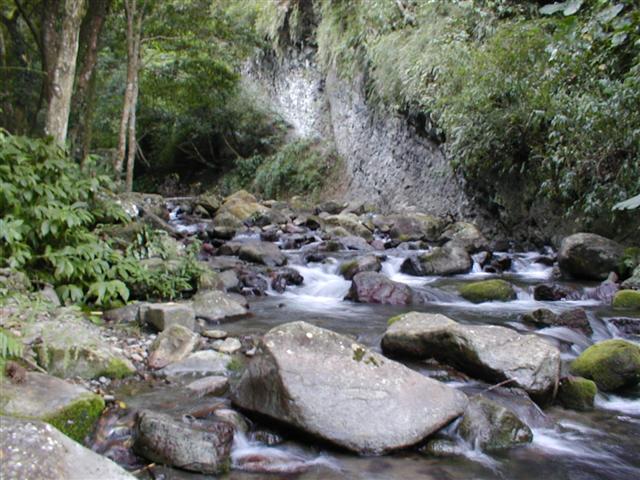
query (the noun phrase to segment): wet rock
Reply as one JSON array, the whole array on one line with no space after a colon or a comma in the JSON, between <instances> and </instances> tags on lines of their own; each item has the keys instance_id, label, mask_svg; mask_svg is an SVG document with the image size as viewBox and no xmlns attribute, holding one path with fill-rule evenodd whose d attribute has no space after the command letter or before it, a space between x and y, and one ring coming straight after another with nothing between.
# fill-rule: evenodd
<instances>
[{"instance_id":1,"label":"wet rock","mask_svg":"<svg viewBox=\"0 0 640 480\"><path fill-rule=\"evenodd\" d=\"M266 430L258 430L251 433L251 439L255 441L263 443L269 446L273 446L278 445L284 442L284 438L280 435L274 432Z\"/></svg>"},{"instance_id":2,"label":"wet rock","mask_svg":"<svg viewBox=\"0 0 640 480\"><path fill-rule=\"evenodd\" d=\"M224 408L220 408L215 410L215 417L218 419L228 423L233 427L234 431L238 432L247 433L249 429L249 425L245 417L238 412L232 409Z\"/></svg>"},{"instance_id":3,"label":"wet rock","mask_svg":"<svg viewBox=\"0 0 640 480\"><path fill-rule=\"evenodd\" d=\"M265 265L271 267L281 266L287 264L287 257L281 252L277 246L272 243L268 242L253 241L241 245L238 254L242 260Z\"/></svg>"},{"instance_id":4,"label":"wet rock","mask_svg":"<svg viewBox=\"0 0 640 480\"><path fill-rule=\"evenodd\" d=\"M397 305L407 305L413 303L413 293L410 287L404 284L392 281L384 275L376 272L362 272L354 275L349 292L345 298L356 302Z\"/></svg>"},{"instance_id":5,"label":"wet rock","mask_svg":"<svg viewBox=\"0 0 640 480\"><path fill-rule=\"evenodd\" d=\"M451 242L451 244L462 248L471 254L483 250L488 250L489 242L475 225L464 222L457 222L447 227L440 237L440 242Z\"/></svg>"},{"instance_id":6,"label":"wet rock","mask_svg":"<svg viewBox=\"0 0 640 480\"><path fill-rule=\"evenodd\" d=\"M597 393L597 387L595 382L581 377L568 376L561 379L558 392L558 399L565 408L581 411L593 410L595 397Z\"/></svg>"},{"instance_id":7,"label":"wet rock","mask_svg":"<svg viewBox=\"0 0 640 480\"><path fill-rule=\"evenodd\" d=\"M591 335L593 332L586 313L583 309L578 308L565 311L558 315L547 309L538 309L522 316L522 322L530 324L542 328L554 326L562 326L583 332L587 335Z\"/></svg>"},{"instance_id":8,"label":"wet rock","mask_svg":"<svg viewBox=\"0 0 640 480\"><path fill-rule=\"evenodd\" d=\"M231 240L235 236L237 229L233 226L227 226L216 224L214 225L208 225L206 229L207 235L212 239L225 240Z\"/></svg>"},{"instance_id":9,"label":"wet rock","mask_svg":"<svg viewBox=\"0 0 640 480\"><path fill-rule=\"evenodd\" d=\"M607 323L613 326L615 329L621 336L629 338L636 337L640 339L640 318L626 318L615 318L607 319Z\"/></svg>"},{"instance_id":10,"label":"wet rock","mask_svg":"<svg viewBox=\"0 0 640 480\"><path fill-rule=\"evenodd\" d=\"M445 223L440 219L434 216L417 213L400 216L395 216L391 217L391 226L389 232L391 238L400 242L423 240L433 241L437 240L441 233Z\"/></svg>"},{"instance_id":11,"label":"wet rock","mask_svg":"<svg viewBox=\"0 0 640 480\"><path fill-rule=\"evenodd\" d=\"M33 479L90 479L135 480L135 477L110 460L84 447L71 439L49 424L40 421L20 419L2 416L0 420L0 472L3 479L8 480Z\"/></svg>"},{"instance_id":12,"label":"wet rock","mask_svg":"<svg viewBox=\"0 0 640 480\"><path fill-rule=\"evenodd\" d=\"M504 302L516 299L516 294L512 285L504 280L497 279L493 279L466 284L459 288L460 295L464 298L474 303L479 303L493 301L499 301Z\"/></svg>"},{"instance_id":13,"label":"wet rock","mask_svg":"<svg viewBox=\"0 0 640 480\"><path fill-rule=\"evenodd\" d=\"M488 452L510 448L530 443L534 437L530 428L517 417L515 413L500 405L477 394L470 399L458 429L459 434L469 443L475 447Z\"/></svg>"},{"instance_id":14,"label":"wet rock","mask_svg":"<svg viewBox=\"0 0 640 480\"><path fill-rule=\"evenodd\" d=\"M451 440L436 438L438 439L429 440L424 446L419 449L420 453L430 456L439 457L447 457L464 455L465 451L464 446Z\"/></svg>"},{"instance_id":15,"label":"wet rock","mask_svg":"<svg viewBox=\"0 0 640 480\"><path fill-rule=\"evenodd\" d=\"M620 260L623 254L623 248L617 242L595 234L587 233L578 233L563 239L558 255L559 266L563 274L577 279L594 280L605 280L611 271L616 271Z\"/></svg>"},{"instance_id":16,"label":"wet rock","mask_svg":"<svg viewBox=\"0 0 640 480\"><path fill-rule=\"evenodd\" d=\"M263 337L258 354L254 357L232 393L233 402L242 408L260 413L292 425L316 436L359 453L381 453L414 444L442 427L462 413L466 405L465 395L439 382L427 378L354 342L348 337L302 322L295 322L275 327Z\"/></svg>"},{"instance_id":17,"label":"wet rock","mask_svg":"<svg viewBox=\"0 0 640 480\"><path fill-rule=\"evenodd\" d=\"M241 292L259 296L264 295L269 285L267 279L262 275L252 270L244 269L238 272L238 276L242 287Z\"/></svg>"},{"instance_id":18,"label":"wet rock","mask_svg":"<svg viewBox=\"0 0 640 480\"><path fill-rule=\"evenodd\" d=\"M203 350L191 354L183 360L170 364L157 372L158 374L169 378L175 378L187 376L227 375L229 372L229 368L232 358L228 355L212 350Z\"/></svg>"},{"instance_id":19,"label":"wet rock","mask_svg":"<svg viewBox=\"0 0 640 480\"><path fill-rule=\"evenodd\" d=\"M53 376L32 372L28 372L23 382L15 383L6 379L0 380L0 415L5 415L27 419L42 420L54 426L71 438L77 441L82 442L100 416L104 408L104 399L79 385L73 384Z\"/></svg>"},{"instance_id":20,"label":"wet rock","mask_svg":"<svg viewBox=\"0 0 640 480\"><path fill-rule=\"evenodd\" d=\"M127 358L112 345L103 339L101 329L85 319L76 311L69 309L61 309L60 314L54 319L33 323L27 327L24 341L33 342L33 348L36 354L38 363L49 373L56 376L65 378L74 377L89 379L105 376L111 378L122 378L135 373L135 368Z\"/></svg>"},{"instance_id":21,"label":"wet rock","mask_svg":"<svg viewBox=\"0 0 640 480\"><path fill-rule=\"evenodd\" d=\"M331 226L340 227L347 231L351 235L359 236L369 241L373 238L372 232L363 225L357 215L353 214L340 214L338 215L329 215L324 220L326 225Z\"/></svg>"},{"instance_id":22,"label":"wet rock","mask_svg":"<svg viewBox=\"0 0 640 480\"><path fill-rule=\"evenodd\" d=\"M225 393L228 388L228 379L223 376L209 376L194 381L185 386L185 387L199 397L208 395L219 396Z\"/></svg>"},{"instance_id":23,"label":"wet rock","mask_svg":"<svg viewBox=\"0 0 640 480\"><path fill-rule=\"evenodd\" d=\"M412 312L397 317L388 328L382 340L383 351L389 354L422 358L434 358L439 361L450 365L470 375L496 383L511 379L511 386L517 386L523 389L538 401L544 401L553 396L557 385L560 368L560 354L557 348L534 335L522 335L506 327L484 325L480 326L460 324L443 315Z\"/></svg>"},{"instance_id":24,"label":"wet rock","mask_svg":"<svg viewBox=\"0 0 640 480\"><path fill-rule=\"evenodd\" d=\"M326 212L331 215L335 215L340 213L347 207L347 203L343 202L331 201L325 201L318 205L315 210L316 215L322 212Z\"/></svg>"},{"instance_id":25,"label":"wet rock","mask_svg":"<svg viewBox=\"0 0 640 480\"><path fill-rule=\"evenodd\" d=\"M283 225L288 223L291 219L284 211L276 209L267 209L266 211L258 213L254 215L252 223L253 225L261 227L266 227L270 225Z\"/></svg>"},{"instance_id":26,"label":"wet rock","mask_svg":"<svg viewBox=\"0 0 640 480\"><path fill-rule=\"evenodd\" d=\"M162 331L173 325L180 325L191 330L195 330L195 311L189 304L169 303L163 303L149 304L144 313L144 317L145 323L150 324L158 330Z\"/></svg>"},{"instance_id":27,"label":"wet rock","mask_svg":"<svg viewBox=\"0 0 640 480\"><path fill-rule=\"evenodd\" d=\"M240 350L242 346L241 342L236 338L227 338L215 349L222 353L232 354Z\"/></svg>"},{"instance_id":28,"label":"wet rock","mask_svg":"<svg viewBox=\"0 0 640 480\"><path fill-rule=\"evenodd\" d=\"M214 291L199 292L192 297L193 310L196 318L201 318L207 321L216 322L225 319L246 315L248 312L248 305L246 299L238 295L226 293L214 290Z\"/></svg>"},{"instance_id":29,"label":"wet rock","mask_svg":"<svg viewBox=\"0 0 640 480\"><path fill-rule=\"evenodd\" d=\"M559 301L571 296L573 291L569 288L554 284L542 284L534 286L533 293L534 299L540 301Z\"/></svg>"},{"instance_id":30,"label":"wet rock","mask_svg":"<svg viewBox=\"0 0 640 480\"><path fill-rule=\"evenodd\" d=\"M456 246L448 245L443 247L435 247L430 252L418 257L411 257L406 259L401 266L401 271L406 274L419 276L438 275L449 275L465 273L471 270L473 262L466 250Z\"/></svg>"},{"instance_id":31,"label":"wet rock","mask_svg":"<svg viewBox=\"0 0 640 480\"><path fill-rule=\"evenodd\" d=\"M183 469L202 473L215 474L227 471L230 465L230 454L233 437L233 429L228 423L220 422L210 424L205 427L194 424L187 424L175 421L167 415L146 410L138 414L134 439L134 451L150 461Z\"/></svg>"},{"instance_id":32,"label":"wet rock","mask_svg":"<svg viewBox=\"0 0 640 480\"><path fill-rule=\"evenodd\" d=\"M607 279L594 289L586 289L586 298L593 299L606 303L611 303L613 300L616 294L620 289L618 281L618 277L616 273L612 272Z\"/></svg>"},{"instance_id":33,"label":"wet rock","mask_svg":"<svg viewBox=\"0 0 640 480\"><path fill-rule=\"evenodd\" d=\"M619 290L615 295L613 299L612 305L614 309L619 310L625 310L640 311L640 291L634 290Z\"/></svg>"},{"instance_id":34,"label":"wet rock","mask_svg":"<svg viewBox=\"0 0 640 480\"><path fill-rule=\"evenodd\" d=\"M613 339L600 342L586 349L571 365L572 373L594 381L602 391L613 391L628 387L632 387L640 382L640 347L633 343L618 339Z\"/></svg>"},{"instance_id":35,"label":"wet rock","mask_svg":"<svg viewBox=\"0 0 640 480\"><path fill-rule=\"evenodd\" d=\"M298 286L303 284L304 280L303 276L294 268L286 267L278 270L273 274L271 282L271 287L276 291L281 293L285 291L287 285L294 285Z\"/></svg>"},{"instance_id":36,"label":"wet rock","mask_svg":"<svg viewBox=\"0 0 640 480\"><path fill-rule=\"evenodd\" d=\"M244 222L256 217L269 211L269 209L259 204L254 196L243 190L241 190L225 198L223 203L218 210L215 219L215 224L220 224L220 216L224 214L230 215L242 222Z\"/></svg>"},{"instance_id":37,"label":"wet rock","mask_svg":"<svg viewBox=\"0 0 640 480\"><path fill-rule=\"evenodd\" d=\"M340 242L344 249L348 250L363 251L373 251L373 248L364 238L350 235L340 238Z\"/></svg>"},{"instance_id":38,"label":"wet rock","mask_svg":"<svg viewBox=\"0 0 640 480\"><path fill-rule=\"evenodd\" d=\"M131 219L134 219L138 217L146 210L159 217L163 217L166 213L165 200L161 195L148 193L134 192L129 192L125 193L121 193L117 196L116 203L120 205Z\"/></svg>"},{"instance_id":39,"label":"wet rock","mask_svg":"<svg viewBox=\"0 0 640 480\"><path fill-rule=\"evenodd\" d=\"M171 363L179 361L187 357L194 350L197 345L199 340L199 336L189 329L177 324L169 326L158 335L149 348L148 364L151 369L160 369Z\"/></svg>"},{"instance_id":40,"label":"wet rock","mask_svg":"<svg viewBox=\"0 0 640 480\"><path fill-rule=\"evenodd\" d=\"M355 259L346 261L341 264L339 268L340 272L345 279L352 280L356 274L369 271L374 272L379 272L381 269L382 263L379 257L372 255L361 257Z\"/></svg>"}]
</instances>

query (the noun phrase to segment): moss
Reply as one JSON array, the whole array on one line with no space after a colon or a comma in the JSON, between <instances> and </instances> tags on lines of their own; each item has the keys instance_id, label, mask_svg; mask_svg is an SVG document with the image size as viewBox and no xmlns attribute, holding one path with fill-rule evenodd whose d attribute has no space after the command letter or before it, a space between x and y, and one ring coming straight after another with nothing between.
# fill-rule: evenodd
<instances>
[{"instance_id":1,"label":"moss","mask_svg":"<svg viewBox=\"0 0 640 480\"><path fill-rule=\"evenodd\" d=\"M402 315L397 315L392 317L388 319L387 324L389 326L393 325L395 323L400 320L405 316L401 314Z\"/></svg>"},{"instance_id":2,"label":"moss","mask_svg":"<svg viewBox=\"0 0 640 480\"><path fill-rule=\"evenodd\" d=\"M640 311L640 291L632 290L620 290L615 294L612 305L614 309L627 310L636 310Z\"/></svg>"},{"instance_id":3,"label":"moss","mask_svg":"<svg viewBox=\"0 0 640 480\"><path fill-rule=\"evenodd\" d=\"M72 439L82 443L85 437L89 434L105 407L103 398L94 394L90 394L63 409L43 419L43 420L57 428Z\"/></svg>"},{"instance_id":4,"label":"moss","mask_svg":"<svg viewBox=\"0 0 640 480\"><path fill-rule=\"evenodd\" d=\"M245 367L244 363L239 359L235 357L233 357L229 362L227 365L227 369L233 372L237 373L243 370Z\"/></svg>"},{"instance_id":5,"label":"moss","mask_svg":"<svg viewBox=\"0 0 640 480\"><path fill-rule=\"evenodd\" d=\"M572 373L593 380L599 389L606 391L613 391L618 389L635 385L640 381L640 347L630 342L623 340L615 339L601 342L588 348L572 363L571 368Z\"/></svg>"},{"instance_id":6,"label":"moss","mask_svg":"<svg viewBox=\"0 0 640 480\"><path fill-rule=\"evenodd\" d=\"M366 352L364 348L357 346L359 347L354 348L353 356L353 360L357 361L358 362L362 361Z\"/></svg>"},{"instance_id":7,"label":"moss","mask_svg":"<svg viewBox=\"0 0 640 480\"><path fill-rule=\"evenodd\" d=\"M580 377L568 377L561 380L558 394L558 398L565 408L581 411L593 410L595 396L597 393L597 388L596 383L588 379Z\"/></svg>"},{"instance_id":8,"label":"moss","mask_svg":"<svg viewBox=\"0 0 640 480\"><path fill-rule=\"evenodd\" d=\"M102 375L115 379L121 379L131 375L136 371L126 362L119 358L112 358L109 363L106 369L101 372L101 376Z\"/></svg>"},{"instance_id":9,"label":"moss","mask_svg":"<svg viewBox=\"0 0 640 480\"><path fill-rule=\"evenodd\" d=\"M340 274L345 277L352 276L351 273L357 269L358 265L358 264L357 260L350 260L352 261L347 261L341 264L339 268Z\"/></svg>"},{"instance_id":10,"label":"moss","mask_svg":"<svg viewBox=\"0 0 640 480\"><path fill-rule=\"evenodd\" d=\"M495 279L471 283L463 286L459 290L462 297L474 303L479 303L489 301L507 301L515 299L516 295L512 285L504 280Z\"/></svg>"}]
</instances>

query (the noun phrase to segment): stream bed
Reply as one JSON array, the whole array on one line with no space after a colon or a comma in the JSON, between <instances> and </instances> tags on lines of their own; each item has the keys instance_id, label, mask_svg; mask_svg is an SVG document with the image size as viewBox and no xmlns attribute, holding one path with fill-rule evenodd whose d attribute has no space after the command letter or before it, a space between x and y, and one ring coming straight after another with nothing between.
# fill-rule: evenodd
<instances>
[{"instance_id":1,"label":"stream bed","mask_svg":"<svg viewBox=\"0 0 640 480\"><path fill-rule=\"evenodd\" d=\"M452 457L428 456L415 448L380 457L357 456L268 422L266 428L281 435L285 442L270 446L251 432L265 428L264 420L249 421L248 433L237 432L233 443L231 471L223 476L212 477L159 466L137 473L141 478L190 479L220 478L234 480L295 478L300 480L365 479L560 479L575 480L640 478L640 388L617 395L597 394L595 410L588 412L576 412L556 406L541 410L531 402L522 402L507 395L505 401L532 429L534 436L532 444L488 455L459 440L460 454ZM444 277L419 277L402 274L399 266L407 256L420 252L415 250L391 249L376 253L385 256L381 272L394 281L408 284L421 299L412 306L400 306L355 303L344 299L352 283L339 274L339 263L359 253L351 250L332 252L320 262L304 262L305 247L300 250L285 250L289 266L295 268L305 280L301 286L289 286L282 294L269 289L265 296L249 297L251 315L219 326L233 336L257 336L282 323L302 320L349 336L376 351L380 351L380 343L390 317L409 311L441 313L461 323L502 325L524 332L535 330L521 321L520 315L539 308L546 308L558 313L578 306L586 311L594 335L588 336L565 327L543 328L535 332L560 348L564 366L592 343L622 335L608 319L621 316L594 295L596 283L563 283L580 294L573 300L546 302L533 300L533 285L552 281L553 267L547 262L540 262L541 255L553 258L553 251L510 253L494 253L494 257L510 258L510 268L499 274L484 273L476 261L471 273ZM130 407L173 413L205 409L216 403L230 407L230 400L223 398L192 398L181 385L160 383L124 384L115 395ZM470 303L458 296L457 287L465 282L502 277L516 286L517 299L509 302ZM407 362L409 367L470 394L486 391L491 385L463 376L450 375L439 366L424 362ZM234 241L250 241L252 236L237 236ZM491 393L499 396L503 388Z\"/></svg>"}]
</instances>

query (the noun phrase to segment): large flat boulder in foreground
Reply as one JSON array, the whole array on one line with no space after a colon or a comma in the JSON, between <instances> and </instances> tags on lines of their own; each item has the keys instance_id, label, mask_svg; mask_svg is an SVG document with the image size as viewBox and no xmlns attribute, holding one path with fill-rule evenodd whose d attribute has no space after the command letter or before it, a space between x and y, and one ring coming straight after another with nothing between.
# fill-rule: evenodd
<instances>
[{"instance_id":1,"label":"large flat boulder in foreground","mask_svg":"<svg viewBox=\"0 0 640 480\"><path fill-rule=\"evenodd\" d=\"M512 380L510 386L517 386L523 389L538 401L543 401L555 394L560 372L560 351L535 335L523 335L505 327L484 325L480 326L460 324L443 315L411 312L397 318L386 331L382 341L382 347L385 352L396 355L424 358L433 358L450 365L472 376L496 383L507 380Z\"/></svg>"},{"instance_id":2,"label":"large flat boulder in foreground","mask_svg":"<svg viewBox=\"0 0 640 480\"><path fill-rule=\"evenodd\" d=\"M273 328L263 338L258 353L248 366L232 394L233 402L242 408L263 414L358 453L377 454L415 444L462 414L467 404L467 399L464 394L437 381L425 377L401 364L373 352L343 335L302 322L293 322Z\"/></svg>"},{"instance_id":3,"label":"large flat boulder in foreground","mask_svg":"<svg viewBox=\"0 0 640 480\"><path fill-rule=\"evenodd\" d=\"M77 480L103 479L107 480L135 480L135 477L110 460L86 448L67 437L51 425L38 420L25 420L1 416L0 421L0 477L4 480L19 480L23 479L54 480L62 479Z\"/></svg>"}]
</instances>

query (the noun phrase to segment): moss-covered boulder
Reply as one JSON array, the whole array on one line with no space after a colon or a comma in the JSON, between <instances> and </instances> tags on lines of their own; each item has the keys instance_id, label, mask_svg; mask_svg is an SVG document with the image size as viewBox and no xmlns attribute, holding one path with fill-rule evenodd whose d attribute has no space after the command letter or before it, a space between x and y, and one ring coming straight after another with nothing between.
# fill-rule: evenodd
<instances>
[{"instance_id":1,"label":"moss-covered boulder","mask_svg":"<svg viewBox=\"0 0 640 480\"><path fill-rule=\"evenodd\" d=\"M575 374L593 380L602 391L614 391L621 388L634 386L640 382L640 347L628 341L617 339L603 341L594 345L585 350L571 365L571 371Z\"/></svg>"},{"instance_id":2,"label":"moss-covered boulder","mask_svg":"<svg viewBox=\"0 0 640 480\"><path fill-rule=\"evenodd\" d=\"M480 395L477 395L471 398L458 428L459 433L468 443L484 451L496 451L530 443L534 437L531 429L510 410Z\"/></svg>"},{"instance_id":3,"label":"moss-covered boulder","mask_svg":"<svg viewBox=\"0 0 640 480\"><path fill-rule=\"evenodd\" d=\"M129 360L125 357L112 345L104 340L101 329L84 318L79 312L69 309L63 309L60 315L53 319L35 323L25 329L25 338L27 342L38 340L33 347L39 364L50 374L64 378L77 377L89 379L105 376L112 378L122 378L135 373L135 369Z\"/></svg>"},{"instance_id":4,"label":"moss-covered boulder","mask_svg":"<svg viewBox=\"0 0 640 480\"><path fill-rule=\"evenodd\" d=\"M623 310L629 310L640 311L640 291L634 290L619 290L615 295L613 299L612 305L614 309Z\"/></svg>"},{"instance_id":5,"label":"moss-covered boulder","mask_svg":"<svg viewBox=\"0 0 640 480\"><path fill-rule=\"evenodd\" d=\"M369 241L373 239L373 233L362 223L357 215L349 213L344 213L346 214L332 215L327 216L324 220L327 227L341 227L352 235L361 237Z\"/></svg>"},{"instance_id":6,"label":"moss-covered boulder","mask_svg":"<svg viewBox=\"0 0 640 480\"><path fill-rule=\"evenodd\" d=\"M401 271L406 274L418 276L439 275L449 275L465 273L471 270L473 262L471 258L465 249L461 247L449 244L442 247L436 247L427 253L416 257L409 257L401 264Z\"/></svg>"},{"instance_id":7,"label":"moss-covered boulder","mask_svg":"<svg viewBox=\"0 0 640 480\"><path fill-rule=\"evenodd\" d=\"M434 241L438 239L444 226L444 220L427 214L414 213L414 214L391 216L391 225L389 233L392 239L402 242L422 240Z\"/></svg>"},{"instance_id":8,"label":"moss-covered boulder","mask_svg":"<svg viewBox=\"0 0 640 480\"><path fill-rule=\"evenodd\" d=\"M605 280L611 271L617 271L623 254L623 249L621 245L614 241L593 233L576 233L563 239L558 255L558 260L561 271L566 275L573 278L591 280Z\"/></svg>"},{"instance_id":9,"label":"moss-covered boulder","mask_svg":"<svg viewBox=\"0 0 640 480\"><path fill-rule=\"evenodd\" d=\"M569 376L561 379L558 392L558 399L565 408L580 411L585 411L592 410L594 405L594 400L597 393L597 388L596 383L588 379L580 377Z\"/></svg>"},{"instance_id":10,"label":"moss-covered boulder","mask_svg":"<svg viewBox=\"0 0 640 480\"><path fill-rule=\"evenodd\" d=\"M356 274L367 271L380 272L382 263L379 257L372 255L367 255L367 256L345 261L340 265L339 270L343 277L348 280L352 280Z\"/></svg>"},{"instance_id":11,"label":"moss-covered boulder","mask_svg":"<svg viewBox=\"0 0 640 480\"><path fill-rule=\"evenodd\" d=\"M5 380L0 383L0 414L26 419L33 419L42 420L54 426L74 440L81 442L91 430L104 409L104 401L101 397L78 385L72 384L61 379L40 373L27 373L25 381L20 383L13 383Z\"/></svg>"},{"instance_id":12,"label":"moss-covered boulder","mask_svg":"<svg viewBox=\"0 0 640 480\"><path fill-rule=\"evenodd\" d=\"M491 301L500 301L504 302L516 299L516 294L512 285L508 282L498 279L492 280L488 280L470 283L460 287L459 292L463 298L474 303L479 303Z\"/></svg>"},{"instance_id":13,"label":"moss-covered boulder","mask_svg":"<svg viewBox=\"0 0 640 480\"><path fill-rule=\"evenodd\" d=\"M254 196L243 190L241 190L227 197L217 211L215 219L215 224L220 224L223 215L229 215L242 222L250 220L258 215L266 213L269 209L264 206L259 204ZM231 227L236 225L227 225Z\"/></svg>"}]
</instances>

